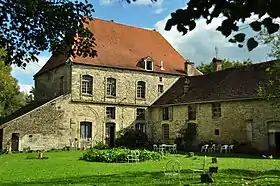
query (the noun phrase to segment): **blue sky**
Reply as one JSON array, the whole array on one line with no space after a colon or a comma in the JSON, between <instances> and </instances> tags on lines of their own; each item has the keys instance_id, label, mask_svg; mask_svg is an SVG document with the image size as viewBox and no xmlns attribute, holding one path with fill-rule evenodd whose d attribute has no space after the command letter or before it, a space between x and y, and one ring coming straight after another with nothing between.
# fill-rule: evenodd
<instances>
[{"instance_id":1,"label":"blue sky","mask_svg":"<svg viewBox=\"0 0 280 186\"><path fill-rule=\"evenodd\" d=\"M151 29L155 29L161 33L171 44L176 49L187 59L191 60L197 65L202 62L207 63L214 57L215 53L214 47L218 46L218 53L219 57L234 60L245 60L249 58L256 62L267 60L266 54L269 48L265 46L261 46L256 50L252 52L248 52L246 48L240 49L227 42L228 39L224 38L219 32L215 31L216 27L220 24L223 18L217 18L211 25L206 25L204 20L197 20L197 28L193 31L185 36L183 36L174 29L168 32L164 30L164 26L171 12L175 11L176 9L185 7L187 4L187 0L157 0L157 3L153 3L149 0L139 0L135 3L129 4L120 0L89 0L89 2L93 4L95 11L93 15L98 18L108 20L113 20L116 22L139 27ZM13 69L12 75L17 78L22 91L28 91L33 85L33 76L45 63L50 56L48 52L43 52L39 57L39 64L29 64L25 70L15 67Z\"/></svg>"}]
</instances>

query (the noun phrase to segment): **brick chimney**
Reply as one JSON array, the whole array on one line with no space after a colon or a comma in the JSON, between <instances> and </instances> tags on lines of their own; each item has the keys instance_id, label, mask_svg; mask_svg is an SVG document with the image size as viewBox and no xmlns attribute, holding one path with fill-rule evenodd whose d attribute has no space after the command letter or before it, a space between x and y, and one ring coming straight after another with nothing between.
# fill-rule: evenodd
<instances>
[{"instance_id":1,"label":"brick chimney","mask_svg":"<svg viewBox=\"0 0 280 186\"><path fill-rule=\"evenodd\" d=\"M222 62L223 60L219 58L216 58L216 57L212 59L213 66L213 70L214 72L222 70Z\"/></svg>"},{"instance_id":2,"label":"brick chimney","mask_svg":"<svg viewBox=\"0 0 280 186\"><path fill-rule=\"evenodd\" d=\"M186 60L186 62L184 64L184 70L187 74L189 76L194 76L194 63L188 60Z\"/></svg>"}]
</instances>

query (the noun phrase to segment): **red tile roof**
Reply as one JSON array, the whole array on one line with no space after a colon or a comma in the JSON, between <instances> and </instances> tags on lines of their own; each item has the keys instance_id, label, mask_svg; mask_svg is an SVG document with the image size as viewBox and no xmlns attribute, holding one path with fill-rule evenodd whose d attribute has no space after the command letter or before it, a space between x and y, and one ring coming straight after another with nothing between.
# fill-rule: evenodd
<instances>
[{"instance_id":1,"label":"red tile roof","mask_svg":"<svg viewBox=\"0 0 280 186\"><path fill-rule=\"evenodd\" d=\"M108 67L112 67L139 70L145 70L137 65L140 59L149 56L154 60L154 71L157 72L177 74L184 74L184 62L186 61L164 38L160 33L154 30L149 30L132 26L128 26L110 21L95 19L90 21L88 26L95 36L97 46L95 48L98 56L93 58L89 57L85 58L81 57L72 58L73 63L92 65L98 65ZM52 56L42 68L34 75L36 76L54 68L65 63L66 58L61 56ZM161 60L163 63L164 70L160 69ZM195 75L201 75L199 71L195 70Z\"/></svg>"}]
</instances>

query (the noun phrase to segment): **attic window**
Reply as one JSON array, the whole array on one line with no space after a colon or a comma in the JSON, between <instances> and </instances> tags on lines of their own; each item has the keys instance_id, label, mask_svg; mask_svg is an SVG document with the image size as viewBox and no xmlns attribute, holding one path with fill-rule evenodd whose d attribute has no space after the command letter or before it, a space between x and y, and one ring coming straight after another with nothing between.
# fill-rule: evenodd
<instances>
[{"instance_id":1,"label":"attic window","mask_svg":"<svg viewBox=\"0 0 280 186\"><path fill-rule=\"evenodd\" d=\"M153 71L153 62L150 60L146 60L145 63L145 70L149 71Z\"/></svg>"}]
</instances>

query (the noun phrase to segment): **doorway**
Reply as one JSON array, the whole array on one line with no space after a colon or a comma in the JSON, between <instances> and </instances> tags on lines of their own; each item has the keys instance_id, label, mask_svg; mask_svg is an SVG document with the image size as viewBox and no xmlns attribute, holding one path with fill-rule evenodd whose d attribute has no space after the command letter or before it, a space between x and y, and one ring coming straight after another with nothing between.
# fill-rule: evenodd
<instances>
[{"instance_id":1,"label":"doorway","mask_svg":"<svg viewBox=\"0 0 280 186\"><path fill-rule=\"evenodd\" d=\"M3 149L3 129L0 129L0 151L4 150Z\"/></svg>"},{"instance_id":2,"label":"doorway","mask_svg":"<svg viewBox=\"0 0 280 186\"><path fill-rule=\"evenodd\" d=\"M19 133L12 133L12 144L11 145L12 151L18 151L19 149Z\"/></svg>"},{"instance_id":3,"label":"doorway","mask_svg":"<svg viewBox=\"0 0 280 186\"><path fill-rule=\"evenodd\" d=\"M115 129L116 131L115 123L106 123L106 144L110 147L114 147L115 145Z\"/></svg>"},{"instance_id":4,"label":"doorway","mask_svg":"<svg viewBox=\"0 0 280 186\"><path fill-rule=\"evenodd\" d=\"M280 132L275 132L275 146L277 151L280 151Z\"/></svg>"}]
</instances>

